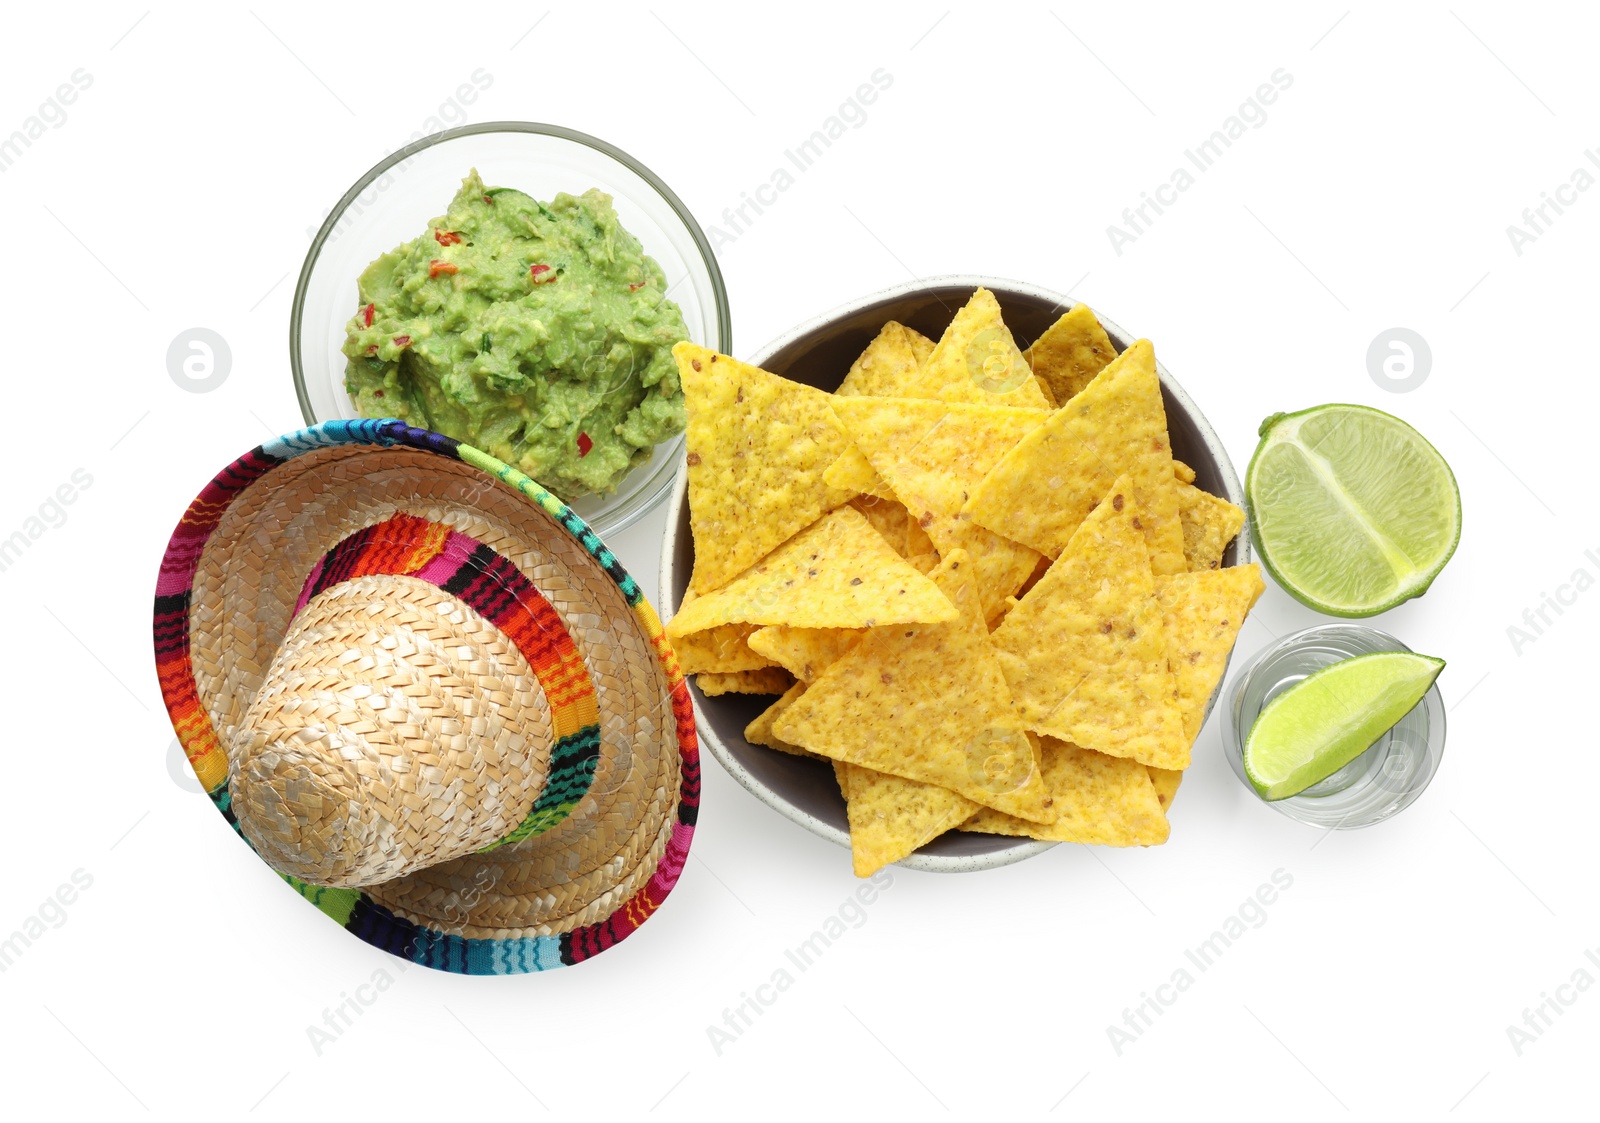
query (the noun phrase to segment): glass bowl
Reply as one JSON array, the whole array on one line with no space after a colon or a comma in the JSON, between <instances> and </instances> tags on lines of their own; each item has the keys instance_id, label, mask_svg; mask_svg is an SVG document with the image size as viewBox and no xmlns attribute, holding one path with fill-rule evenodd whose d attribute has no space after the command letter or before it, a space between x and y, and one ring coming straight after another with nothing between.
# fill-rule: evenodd
<instances>
[{"instance_id":1,"label":"glass bowl","mask_svg":"<svg viewBox=\"0 0 1600 1123\"><path fill-rule=\"evenodd\" d=\"M1327 778L1294 796L1266 803L1279 812L1302 823L1326 829L1355 829L1382 822L1410 806L1430 783L1441 762L1445 742L1446 711L1436 682L1413 709L1358 757ZM1393 636L1365 626L1343 623L1319 625L1287 636L1259 653L1231 684L1224 710L1223 746L1235 774L1253 795L1257 794L1245 774L1242 748L1261 710L1278 694L1332 663L1360 655L1412 650Z\"/></svg>"},{"instance_id":2,"label":"glass bowl","mask_svg":"<svg viewBox=\"0 0 1600 1123\"><path fill-rule=\"evenodd\" d=\"M512 187L545 201L562 190L576 195L593 186L611 195L620 220L664 270L668 296L681 307L690 340L729 354L732 348L728 302L722 276L705 234L679 198L651 171L629 155L599 139L559 126L526 122L491 122L452 129L429 136L394 152L360 178L336 204L311 244L295 290L290 329L290 357L298 399L307 425L359 415L345 388L344 326L357 309L357 278L372 260L423 232L429 220L443 213L467 172L475 166L487 184ZM612 495L582 497L571 506L601 537L625 528L667 495L683 452L682 435L657 447L652 459L626 476Z\"/></svg>"}]
</instances>

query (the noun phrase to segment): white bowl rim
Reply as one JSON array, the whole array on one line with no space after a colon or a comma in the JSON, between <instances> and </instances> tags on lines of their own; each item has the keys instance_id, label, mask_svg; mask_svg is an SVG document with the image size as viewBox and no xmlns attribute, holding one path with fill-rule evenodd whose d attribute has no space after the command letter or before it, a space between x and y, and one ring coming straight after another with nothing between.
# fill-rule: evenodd
<instances>
[{"instance_id":1,"label":"white bowl rim","mask_svg":"<svg viewBox=\"0 0 1600 1123\"><path fill-rule=\"evenodd\" d=\"M761 368L773 355L804 336L866 307L933 288L957 287L1017 293L1052 302L1064 312L1079 301L1032 283L976 274L949 274L911 280L876 291L808 319L769 342L746 361ZM741 786L784 817L846 850L850 849L849 833L803 810L753 775L712 730L698 699L693 700L699 740ZM894 865L934 873L958 873L997 868L1023 861L1058 845L1054 842L1019 839L1015 844L987 854L950 856L916 852ZM1193 422L1207 451L1218 467L1229 500L1243 508L1243 492L1232 462L1208 420L1158 360L1157 369L1163 390L1179 402ZM679 522L687 497L687 460L680 462L667 510L659 572L658 604L662 607L664 621L676 613L677 603L672 593ZM1236 539L1236 564L1247 564L1251 554L1248 521ZM1097 318L1110 333L1124 340L1135 338L1096 311ZM1206 711L1208 717L1226 677L1226 667Z\"/></svg>"}]
</instances>

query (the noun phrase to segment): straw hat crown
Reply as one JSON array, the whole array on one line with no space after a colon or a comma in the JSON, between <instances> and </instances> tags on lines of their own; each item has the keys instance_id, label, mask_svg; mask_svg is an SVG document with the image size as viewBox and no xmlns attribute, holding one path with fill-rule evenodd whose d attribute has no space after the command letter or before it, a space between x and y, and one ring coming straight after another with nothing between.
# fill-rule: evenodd
<instances>
[{"instance_id":1,"label":"straw hat crown","mask_svg":"<svg viewBox=\"0 0 1600 1123\"><path fill-rule=\"evenodd\" d=\"M494 625L450 594L415 578L380 574L337 585L318 595L297 615L229 752L235 812L245 834L274 868L316 885L354 887L376 884L483 849L503 839L526 818L544 785L549 757L549 720L527 662Z\"/></svg>"}]
</instances>

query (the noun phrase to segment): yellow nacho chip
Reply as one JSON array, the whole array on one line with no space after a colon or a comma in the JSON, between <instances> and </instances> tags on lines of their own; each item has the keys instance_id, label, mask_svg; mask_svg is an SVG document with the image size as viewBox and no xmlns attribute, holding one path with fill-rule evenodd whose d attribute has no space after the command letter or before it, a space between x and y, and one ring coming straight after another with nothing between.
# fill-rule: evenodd
<instances>
[{"instance_id":1,"label":"yellow nacho chip","mask_svg":"<svg viewBox=\"0 0 1600 1123\"><path fill-rule=\"evenodd\" d=\"M907 555L909 513L904 505L893 499L882 499L869 495L862 495L851 501L851 505L861 512L886 541L902 556Z\"/></svg>"},{"instance_id":2,"label":"yellow nacho chip","mask_svg":"<svg viewBox=\"0 0 1600 1123\"><path fill-rule=\"evenodd\" d=\"M822 480L823 471L851 446L848 438L832 413L830 395L684 341L672 348L680 370L687 411L688 487L696 563L691 583L702 594L718 589L827 511L847 501L853 493L829 487Z\"/></svg>"},{"instance_id":3,"label":"yellow nacho chip","mask_svg":"<svg viewBox=\"0 0 1600 1123\"><path fill-rule=\"evenodd\" d=\"M1166 576L1155 580L1154 593L1162 608L1167 658L1175 675L1185 737L1191 744L1200 732L1212 692L1221 679L1240 627L1265 587L1258 564Z\"/></svg>"},{"instance_id":4,"label":"yellow nacho chip","mask_svg":"<svg viewBox=\"0 0 1600 1123\"><path fill-rule=\"evenodd\" d=\"M772 661L752 651L746 641L755 629L753 625L729 624L686 635L671 641L684 674L723 673L758 669L772 665ZM687 590L682 605L690 604L697 595L692 588Z\"/></svg>"},{"instance_id":5,"label":"yellow nacho chip","mask_svg":"<svg viewBox=\"0 0 1600 1123\"><path fill-rule=\"evenodd\" d=\"M906 857L934 838L957 827L979 810L980 805L951 790L849 764L842 764L847 779L840 785L847 790L847 807L854 872L857 877L868 877L883 867Z\"/></svg>"},{"instance_id":6,"label":"yellow nacho chip","mask_svg":"<svg viewBox=\"0 0 1600 1123\"><path fill-rule=\"evenodd\" d=\"M729 693L782 695L794 685L794 680L788 672L780 667L767 667L755 670L726 673L703 673L696 676L696 682L702 693L708 697Z\"/></svg>"},{"instance_id":7,"label":"yellow nacho chip","mask_svg":"<svg viewBox=\"0 0 1600 1123\"><path fill-rule=\"evenodd\" d=\"M848 504L830 512L714 593L704 594L681 609L665 627L670 638L729 623L828 628L856 628L895 623L935 623L957 619L957 610L931 581L898 555L858 510Z\"/></svg>"},{"instance_id":8,"label":"yellow nacho chip","mask_svg":"<svg viewBox=\"0 0 1600 1123\"><path fill-rule=\"evenodd\" d=\"M1184 775L1183 771L1146 767L1163 813L1169 809Z\"/></svg>"},{"instance_id":9,"label":"yellow nacho chip","mask_svg":"<svg viewBox=\"0 0 1600 1123\"><path fill-rule=\"evenodd\" d=\"M907 388L915 383L916 375L934 347L933 341L910 328L891 320L886 324L853 364L835 394L842 396L903 396Z\"/></svg>"},{"instance_id":10,"label":"yellow nacho chip","mask_svg":"<svg viewBox=\"0 0 1600 1123\"><path fill-rule=\"evenodd\" d=\"M1042 772L1061 816L1052 824L1036 824L988 809L980 810L964 824L963 829L977 832L1031 837L1039 840L1119 846L1156 845L1168 840L1169 827L1148 769L1135 761L1109 756L1046 737L1042 747Z\"/></svg>"},{"instance_id":11,"label":"yellow nacho chip","mask_svg":"<svg viewBox=\"0 0 1600 1123\"><path fill-rule=\"evenodd\" d=\"M1024 725L1033 731L1104 753L1166 768L1186 768L1190 755L1178 704L1178 686L1169 665L1163 633L1162 605L1156 599L1144 537L1137 525L1142 514L1126 475L1116 480L1107 498L1091 512L1047 573L1005 618L993 635Z\"/></svg>"},{"instance_id":12,"label":"yellow nacho chip","mask_svg":"<svg viewBox=\"0 0 1600 1123\"><path fill-rule=\"evenodd\" d=\"M907 538L907 559L914 559L923 554L934 555L936 565L937 561L937 552L934 544L924 528L920 519L915 517L909 517L908 511Z\"/></svg>"},{"instance_id":13,"label":"yellow nacho chip","mask_svg":"<svg viewBox=\"0 0 1600 1123\"><path fill-rule=\"evenodd\" d=\"M1100 371L1117 357L1116 349L1088 305L1078 304L1058 319L1024 354L1034 372L1049 388L1057 402L1064 404L1087 386Z\"/></svg>"},{"instance_id":14,"label":"yellow nacho chip","mask_svg":"<svg viewBox=\"0 0 1600 1123\"><path fill-rule=\"evenodd\" d=\"M845 798L848 807L849 789L849 771L852 767L841 761L831 760L836 782L841 792L841 796ZM813 756L818 754L811 754L806 750L799 750Z\"/></svg>"},{"instance_id":15,"label":"yellow nacho chip","mask_svg":"<svg viewBox=\"0 0 1600 1123\"><path fill-rule=\"evenodd\" d=\"M788 671L799 681L809 683L817 677L832 663L853 648L865 633L860 630L829 628L800 628L781 626L770 626L759 629L750 636L749 643L753 651Z\"/></svg>"},{"instance_id":16,"label":"yellow nacho chip","mask_svg":"<svg viewBox=\"0 0 1600 1123\"><path fill-rule=\"evenodd\" d=\"M863 453L858 449L852 446L824 470L823 479L827 486L840 490L867 494L878 498L895 499L893 493L879 477Z\"/></svg>"},{"instance_id":17,"label":"yellow nacho chip","mask_svg":"<svg viewBox=\"0 0 1600 1123\"><path fill-rule=\"evenodd\" d=\"M1230 502L1181 481L1176 484L1186 567L1191 571L1218 569L1227 546L1238 534L1245 522L1245 512Z\"/></svg>"},{"instance_id":18,"label":"yellow nacho chip","mask_svg":"<svg viewBox=\"0 0 1600 1123\"><path fill-rule=\"evenodd\" d=\"M1185 571L1174 470L1153 349L1147 340L1140 340L1098 375L1091 384L1010 450L974 491L963 511L980 525L1053 557L1060 552L1089 512L1105 497L1118 475L1130 474L1132 490L1139 503L1153 571L1159 574Z\"/></svg>"},{"instance_id":19,"label":"yellow nacho chip","mask_svg":"<svg viewBox=\"0 0 1600 1123\"><path fill-rule=\"evenodd\" d=\"M772 732L772 725L778 716L803 693L806 687L804 683L796 683L746 726L744 733L746 741L751 744L764 746L787 754L819 759L825 759L816 754L777 738Z\"/></svg>"},{"instance_id":20,"label":"yellow nacho chip","mask_svg":"<svg viewBox=\"0 0 1600 1123\"><path fill-rule=\"evenodd\" d=\"M1183 462L1174 459L1173 464L1175 476L1180 483L1194 484L1196 477L1195 470Z\"/></svg>"},{"instance_id":21,"label":"yellow nacho chip","mask_svg":"<svg viewBox=\"0 0 1600 1123\"><path fill-rule=\"evenodd\" d=\"M834 410L872 466L906 506L941 557L962 549L972 557L986 619L997 613L1005 597L1015 593L1029 577L1040 557L1036 551L977 525L959 514L969 494L1005 454L1050 415L1044 411L899 398L850 398L837 401Z\"/></svg>"},{"instance_id":22,"label":"yellow nacho chip","mask_svg":"<svg viewBox=\"0 0 1600 1123\"><path fill-rule=\"evenodd\" d=\"M953 319L917 376L924 391L904 394L909 397L937 397L947 401L1026 408L1049 409L1049 404L1004 322L998 302L990 290L979 288Z\"/></svg>"},{"instance_id":23,"label":"yellow nacho chip","mask_svg":"<svg viewBox=\"0 0 1600 1123\"><path fill-rule=\"evenodd\" d=\"M774 733L785 740L848 763L952 789L983 805L1044 823L1054 818L1032 744L1016 722L1005 680L983 622L978 595L970 580L971 561L960 551L945 557L933 578L962 615L949 623L875 628L848 654L831 665L774 724Z\"/></svg>"}]
</instances>

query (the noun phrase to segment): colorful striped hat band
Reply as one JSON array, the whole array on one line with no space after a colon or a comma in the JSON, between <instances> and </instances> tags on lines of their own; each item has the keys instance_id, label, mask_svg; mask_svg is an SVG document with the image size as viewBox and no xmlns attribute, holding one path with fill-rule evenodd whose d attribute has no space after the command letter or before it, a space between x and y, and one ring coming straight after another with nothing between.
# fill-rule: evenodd
<instances>
[{"instance_id":1,"label":"colorful striped hat band","mask_svg":"<svg viewBox=\"0 0 1600 1123\"><path fill-rule=\"evenodd\" d=\"M577 962L622 939L649 916L674 885L687 854L698 806L699 772L692 713L677 661L636 584L570 509L525 477L466 445L395 422L334 422L260 446L230 466L191 504L166 551L156 597L156 654L165 702L195 772L235 830L290 884L361 938L419 963L465 973L515 973Z\"/></svg>"}]
</instances>

